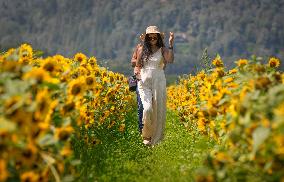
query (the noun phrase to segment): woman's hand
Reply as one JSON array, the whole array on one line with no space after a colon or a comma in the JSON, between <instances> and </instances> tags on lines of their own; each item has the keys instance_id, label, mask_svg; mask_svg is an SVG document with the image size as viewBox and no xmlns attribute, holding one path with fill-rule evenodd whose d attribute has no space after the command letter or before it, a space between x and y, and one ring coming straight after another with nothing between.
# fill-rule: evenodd
<instances>
[{"instance_id":1,"label":"woman's hand","mask_svg":"<svg viewBox=\"0 0 284 182\"><path fill-rule=\"evenodd\" d=\"M134 73L135 75L139 75L140 73L140 69L141 71L140 67L135 66L134 69Z\"/></svg>"},{"instance_id":2,"label":"woman's hand","mask_svg":"<svg viewBox=\"0 0 284 182\"><path fill-rule=\"evenodd\" d=\"M174 37L174 33L172 32L170 32L169 41L169 46L172 47L173 47Z\"/></svg>"}]
</instances>

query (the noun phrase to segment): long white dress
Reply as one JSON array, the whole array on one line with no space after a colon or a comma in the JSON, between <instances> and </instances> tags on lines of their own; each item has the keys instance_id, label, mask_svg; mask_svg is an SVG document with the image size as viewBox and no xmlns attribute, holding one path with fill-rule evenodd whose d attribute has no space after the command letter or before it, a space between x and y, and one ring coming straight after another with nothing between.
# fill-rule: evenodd
<instances>
[{"instance_id":1,"label":"long white dress","mask_svg":"<svg viewBox=\"0 0 284 182\"><path fill-rule=\"evenodd\" d=\"M149 57L149 60L144 62L144 66L141 70L141 79L138 83L138 87L141 99L143 106L143 122L144 126L142 132L142 137L151 138L151 145L156 144L163 139L163 135L165 126L166 116L166 81L165 74L163 69L164 65L162 53L161 49L158 50Z\"/></svg>"}]
</instances>

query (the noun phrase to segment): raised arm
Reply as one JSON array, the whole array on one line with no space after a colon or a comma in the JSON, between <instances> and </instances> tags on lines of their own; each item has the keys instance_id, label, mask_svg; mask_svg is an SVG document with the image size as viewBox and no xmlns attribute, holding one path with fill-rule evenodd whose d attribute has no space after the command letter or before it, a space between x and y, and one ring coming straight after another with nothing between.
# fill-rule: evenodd
<instances>
[{"instance_id":1,"label":"raised arm","mask_svg":"<svg viewBox=\"0 0 284 182\"><path fill-rule=\"evenodd\" d=\"M170 32L169 43L169 48L164 48L164 58L166 63L173 63L174 61L174 56L173 47L174 37L174 33L172 32Z\"/></svg>"}]
</instances>

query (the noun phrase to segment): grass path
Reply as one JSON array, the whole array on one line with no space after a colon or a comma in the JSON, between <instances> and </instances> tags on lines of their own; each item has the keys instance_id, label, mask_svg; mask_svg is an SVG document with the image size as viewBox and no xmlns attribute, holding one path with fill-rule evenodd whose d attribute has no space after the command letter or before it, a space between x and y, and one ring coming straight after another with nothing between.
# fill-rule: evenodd
<instances>
[{"instance_id":1,"label":"grass path","mask_svg":"<svg viewBox=\"0 0 284 182\"><path fill-rule=\"evenodd\" d=\"M164 141L158 145L152 148L150 148L143 146L141 137L139 135L137 128L136 115L134 114L128 118L128 127L124 135L118 139L111 141L111 137L107 137L104 145L100 145L90 148L81 147L81 157L82 164L80 181L194 181L194 176L193 171L201 165L206 153L213 147L213 144L209 142L207 138L199 136L194 139L188 131L179 123L178 118L172 111L168 111L167 116L166 133Z\"/></svg>"}]
</instances>

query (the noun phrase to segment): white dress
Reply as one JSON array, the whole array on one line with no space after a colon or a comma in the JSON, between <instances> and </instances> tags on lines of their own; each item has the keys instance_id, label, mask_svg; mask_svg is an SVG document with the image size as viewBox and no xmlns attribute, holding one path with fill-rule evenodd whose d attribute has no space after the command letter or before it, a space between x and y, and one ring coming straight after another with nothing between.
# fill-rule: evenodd
<instances>
[{"instance_id":1,"label":"white dress","mask_svg":"<svg viewBox=\"0 0 284 182\"><path fill-rule=\"evenodd\" d=\"M157 143L163 139L163 134L165 126L166 116L166 80L163 68L164 65L162 53L161 49L160 49L154 53L150 56L148 61L144 61L144 65L141 71L141 79L138 83L139 92L143 106L143 122L144 126L142 132L142 137L151 138L151 146Z\"/></svg>"}]
</instances>

